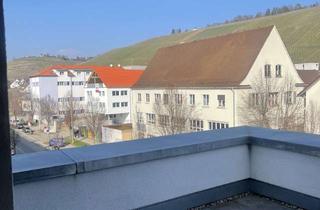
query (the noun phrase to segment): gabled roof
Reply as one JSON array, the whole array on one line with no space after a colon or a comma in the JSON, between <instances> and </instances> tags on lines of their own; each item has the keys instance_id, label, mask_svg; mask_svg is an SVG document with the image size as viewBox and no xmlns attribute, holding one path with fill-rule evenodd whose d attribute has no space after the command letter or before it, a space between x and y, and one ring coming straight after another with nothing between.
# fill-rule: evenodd
<instances>
[{"instance_id":1,"label":"gabled roof","mask_svg":"<svg viewBox=\"0 0 320 210\"><path fill-rule=\"evenodd\" d=\"M310 84L320 76L320 71L318 70L297 70L298 73L301 78L306 85L309 85Z\"/></svg>"},{"instance_id":2,"label":"gabled roof","mask_svg":"<svg viewBox=\"0 0 320 210\"><path fill-rule=\"evenodd\" d=\"M126 70L121 67L99 67L94 69L95 73L108 88L129 88L133 86L139 79L143 73L145 71L141 70Z\"/></svg>"},{"instance_id":3,"label":"gabled roof","mask_svg":"<svg viewBox=\"0 0 320 210\"><path fill-rule=\"evenodd\" d=\"M299 75L304 82L305 83L305 87L304 90L299 93L299 97L300 96L304 95L307 91L317 83L320 81L320 71L318 70L299 70L297 71Z\"/></svg>"},{"instance_id":4,"label":"gabled roof","mask_svg":"<svg viewBox=\"0 0 320 210\"><path fill-rule=\"evenodd\" d=\"M169 47L165 48L159 49L142 76L133 88L160 87L220 87L239 86L250 70L274 26L241 32L239 32L217 37Z\"/></svg>"}]
</instances>

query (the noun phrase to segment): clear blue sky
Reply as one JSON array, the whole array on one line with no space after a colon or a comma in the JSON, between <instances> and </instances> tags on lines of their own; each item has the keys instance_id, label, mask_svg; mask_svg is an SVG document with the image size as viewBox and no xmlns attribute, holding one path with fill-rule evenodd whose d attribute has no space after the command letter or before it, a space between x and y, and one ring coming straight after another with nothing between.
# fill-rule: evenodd
<instances>
[{"instance_id":1,"label":"clear blue sky","mask_svg":"<svg viewBox=\"0 0 320 210\"><path fill-rule=\"evenodd\" d=\"M126 46L133 43L157 36L170 33L172 28L189 28L205 26L209 23L220 22L240 14L254 14L259 11L263 11L267 8L299 3L304 4L311 4L317 0L302 0L298 1L294 0L261 0L257 1L251 0L163 0L62 0L4 0L7 42L7 49L8 59L31 55L39 55L40 53L65 54L69 56L94 56L105 52L111 49Z\"/></svg>"}]
</instances>

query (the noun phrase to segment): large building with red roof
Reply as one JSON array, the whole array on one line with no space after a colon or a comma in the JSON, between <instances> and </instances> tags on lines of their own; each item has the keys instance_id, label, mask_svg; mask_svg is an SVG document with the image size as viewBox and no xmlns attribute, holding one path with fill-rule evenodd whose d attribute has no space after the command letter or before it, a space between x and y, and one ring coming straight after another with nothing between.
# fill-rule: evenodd
<instances>
[{"instance_id":1,"label":"large building with red roof","mask_svg":"<svg viewBox=\"0 0 320 210\"><path fill-rule=\"evenodd\" d=\"M92 74L88 80L85 86L85 100L89 103L94 103L96 108L102 113L106 116L107 124L122 124L131 122L131 88L139 79L143 72L143 70L127 70L120 67L100 67L94 69Z\"/></svg>"},{"instance_id":2,"label":"large building with red roof","mask_svg":"<svg viewBox=\"0 0 320 210\"><path fill-rule=\"evenodd\" d=\"M37 101L48 96L58 103L59 110L59 114L62 115L66 114L69 99L72 98L76 102L76 106L74 106L74 112L79 114L84 112L86 106L88 101L92 101L92 97L97 97L98 102L102 113L106 115L106 119L112 118L117 119L119 115L125 115L128 117L121 117L121 119L126 119L126 122L130 120L130 108L129 104L130 100L130 88L140 77L143 71L139 70L127 70L121 67L84 66L76 65L56 65L43 69L36 74L30 77L30 89L33 100ZM120 96L116 98L116 95L112 96L112 91L118 91ZM38 110L38 114L35 114L34 119L40 119L40 113ZM126 96L122 96L123 91L126 91L127 95ZM114 103L119 103L119 107L117 104L112 107Z\"/></svg>"}]
</instances>

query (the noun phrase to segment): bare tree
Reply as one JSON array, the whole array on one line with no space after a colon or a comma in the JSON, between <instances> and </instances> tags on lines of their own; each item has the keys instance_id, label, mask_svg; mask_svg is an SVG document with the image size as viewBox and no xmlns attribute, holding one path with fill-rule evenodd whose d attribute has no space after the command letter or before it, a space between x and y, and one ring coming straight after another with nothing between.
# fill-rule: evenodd
<instances>
[{"instance_id":1,"label":"bare tree","mask_svg":"<svg viewBox=\"0 0 320 210\"><path fill-rule=\"evenodd\" d=\"M101 132L101 127L104 120L104 106L99 101L97 98L91 97L88 101L86 105L84 117L86 124L93 135L94 141L94 143L97 143L101 141L98 138L98 137Z\"/></svg>"},{"instance_id":2,"label":"bare tree","mask_svg":"<svg viewBox=\"0 0 320 210\"><path fill-rule=\"evenodd\" d=\"M8 93L9 101L9 107L10 113L14 116L15 120L17 120L17 116L21 115L23 113L22 106L22 93L18 90L20 89L14 88L16 89L9 89Z\"/></svg>"},{"instance_id":3,"label":"bare tree","mask_svg":"<svg viewBox=\"0 0 320 210\"><path fill-rule=\"evenodd\" d=\"M49 129L49 127L52 121L52 117L57 114L58 110L57 102L49 95L46 96L40 99L40 108L41 118L39 123L41 123L41 119L47 120L46 121L47 125Z\"/></svg>"},{"instance_id":4,"label":"bare tree","mask_svg":"<svg viewBox=\"0 0 320 210\"><path fill-rule=\"evenodd\" d=\"M305 117L305 132L311 133L318 134L320 133L320 106L314 102L310 102L306 110Z\"/></svg>"},{"instance_id":5,"label":"bare tree","mask_svg":"<svg viewBox=\"0 0 320 210\"><path fill-rule=\"evenodd\" d=\"M187 98L186 94L185 94L180 91L176 89L171 88L165 90L161 101L161 97L159 94L153 106L153 112L157 117L157 126L154 127L161 136L178 134L189 131L189 124L191 120L197 118L195 106L189 104Z\"/></svg>"},{"instance_id":6,"label":"bare tree","mask_svg":"<svg viewBox=\"0 0 320 210\"><path fill-rule=\"evenodd\" d=\"M260 127L281 129L284 130L299 130L303 129L303 102L302 98L296 98L297 89L294 82L290 78L276 79L261 77L255 79L253 84L251 86L251 93L245 93L242 95L243 103L240 107L240 112L241 120L246 124Z\"/></svg>"},{"instance_id":7,"label":"bare tree","mask_svg":"<svg viewBox=\"0 0 320 210\"><path fill-rule=\"evenodd\" d=\"M71 93L69 91L64 98L59 109L59 110L63 112L64 116L64 121L65 125L69 128L71 140L72 145L74 142L74 130L75 122L79 119L79 115L80 115L83 108L80 103L80 101L73 97Z\"/></svg>"}]
</instances>

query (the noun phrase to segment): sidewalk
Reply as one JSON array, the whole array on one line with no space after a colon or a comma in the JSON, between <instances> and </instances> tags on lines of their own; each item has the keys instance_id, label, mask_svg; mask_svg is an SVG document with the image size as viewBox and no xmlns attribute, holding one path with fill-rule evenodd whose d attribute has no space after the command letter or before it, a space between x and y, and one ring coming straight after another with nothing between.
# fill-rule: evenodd
<instances>
[{"instance_id":1,"label":"sidewalk","mask_svg":"<svg viewBox=\"0 0 320 210\"><path fill-rule=\"evenodd\" d=\"M45 148L50 149L49 146L49 140L57 136L57 134L53 133L47 134L40 130L37 130L37 127L33 127L30 129L34 130L34 133L32 134L27 134L22 131L23 130L15 129L15 130L18 135L27 140L31 142L39 145ZM80 140L79 139L75 139L75 144L69 144L62 148L61 149L69 148L73 148L88 145L93 145L93 141L89 139L85 138ZM60 136L64 138L65 140L70 138L69 134L70 134L68 130L62 130L59 135Z\"/></svg>"}]
</instances>

